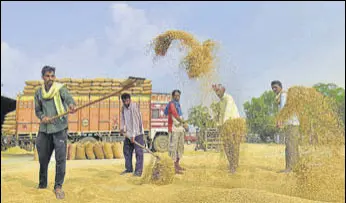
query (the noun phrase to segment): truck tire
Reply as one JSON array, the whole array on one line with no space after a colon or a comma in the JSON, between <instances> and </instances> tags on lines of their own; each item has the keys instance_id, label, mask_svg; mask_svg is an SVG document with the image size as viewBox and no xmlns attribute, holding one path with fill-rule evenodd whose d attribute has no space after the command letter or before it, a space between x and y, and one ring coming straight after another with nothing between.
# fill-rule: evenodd
<instances>
[{"instance_id":1,"label":"truck tire","mask_svg":"<svg viewBox=\"0 0 346 203\"><path fill-rule=\"evenodd\" d=\"M156 136L153 143L153 147L154 151L159 152L167 152L168 150L168 143L169 145L168 135L161 134L161 135Z\"/></svg>"},{"instance_id":2,"label":"truck tire","mask_svg":"<svg viewBox=\"0 0 346 203\"><path fill-rule=\"evenodd\" d=\"M98 140L92 137L84 137L86 138L82 138L82 139L78 141L83 144L87 142L96 143L97 141Z\"/></svg>"}]
</instances>

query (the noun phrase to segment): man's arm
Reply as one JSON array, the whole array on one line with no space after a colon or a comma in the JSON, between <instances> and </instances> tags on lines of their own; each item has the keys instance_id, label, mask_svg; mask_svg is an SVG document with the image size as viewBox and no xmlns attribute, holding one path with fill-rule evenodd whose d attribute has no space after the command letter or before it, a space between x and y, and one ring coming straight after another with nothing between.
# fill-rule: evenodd
<instances>
[{"instance_id":1,"label":"man's arm","mask_svg":"<svg viewBox=\"0 0 346 203\"><path fill-rule=\"evenodd\" d=\"M285 93L281 93L280 98L279 110L282 110L284 107L286 103L287 98L287 94ZM281 128L283 124L282 121L278 121L277 123L277 127L280 128Z\"/></svg>"},{"instance_id":2,"label":"man's arm","mask_svg":"<svg viewBox=\"0 0 346 203\"><path fill-rule=\"evenodd\" d=\"M71 105L75 106L76 104L73 98L69 92L68 91L66 87L65 86L60 89L60 93L61 97L66 104L70 107Z\"/></svg>"},{"instance_id":3,"label":"man's arm","mask_svg":"<svg viewBox=\"0 0 346 203\"><path fill-rule=\"evenodd\" d=\"M176 110L174 103L172 102L171 104L170 102L169 111L175 119L179 121L180 123L184 123L185 122L181 119Z\"/></svg>"},{"instance_id":4,"label":"man's arm","mask_svg":"<svg viewBox=\"0 0 346 203\"><path fill-rule=\"evenodd\" d=\"M281 93L280 98L280 109L284 108L284 107L286 103L287 98L287 94L285 93Z\"/></svg>"},{"instance_id":5,"label":"man's arm","mask_svg":"<svg viewBox=\"0 0 346 203\"><path fill-rule=\"evenodd\" d=\"M42 109L42 104L40 100L39 99L39 94L40 88L36 91L34 99L35 107L35 115L41 120L45 117L44 113Z\"/></svg>"},{"instance_id":6,"label":"man's arm","mask_svg":"<svg viewBox=\"0 0 346 203\"><path fill-rule=\"evenodd\" d=\"M230 99L228 100L226 106L226 110L223 123L225 123L228 119L232 118L230 119L238 118L240 117L238 109L233 99L232 98L228 98Z\"/></svg>"},{"instance_id":7,"label":"man's arm","mask_svg":"<svg viewBox=\"0 0 346 203\"><path fill-rule=\"evenodd\" d=\"M124 111L124 107L123 105L121 109L120 122L120 131L122 134L125 130L125 124Z\"/></svg>"},{"instance_id":8,"label":"man's arm","mask_svg":"<svg viewBox=\"0 0 346 203\"><path fill-rule=\"evenodd\" d=\"M139 125L140 133L144 134L144 130L142 118L142 115L140 111L140 107L141 106L137 105L137 116L139 121Z\"/></svg>"}]
</instances>

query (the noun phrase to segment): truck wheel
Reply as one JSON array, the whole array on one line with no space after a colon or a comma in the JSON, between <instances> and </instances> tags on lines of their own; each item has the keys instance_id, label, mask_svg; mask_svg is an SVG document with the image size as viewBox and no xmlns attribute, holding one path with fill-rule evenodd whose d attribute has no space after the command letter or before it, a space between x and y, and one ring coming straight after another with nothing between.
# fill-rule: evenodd
<instances>
[{"instance_id":1,"label":"truck wheel","mask_svg":"<svg viewBox=\"0 0 346 203\"><path fill-rule=\"evenodd\" d=\"M168 150L168 136L166 135L160 135L156 136L153 143L153 147L155 151L160 152L167 152Z\"/></svg>"},{"instance_id":2,"label":"truck wheel","mask_svg":"<svg viewBox=\"0 0 346 203\"><path fill-rule=\"evenodd\" d=\"M86 138L82 138L82 139L78 141L83 144L87 142L96 143L97 141L98 140L92 137L84 137Z\"/></svg>"}]
</instances>

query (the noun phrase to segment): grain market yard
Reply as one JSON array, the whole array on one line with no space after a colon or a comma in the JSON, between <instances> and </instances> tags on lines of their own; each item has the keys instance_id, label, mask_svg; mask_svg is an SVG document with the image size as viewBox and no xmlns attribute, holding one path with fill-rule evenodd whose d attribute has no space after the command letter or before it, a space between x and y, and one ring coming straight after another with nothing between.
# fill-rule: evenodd
<instances>
[{"instance_id":1,"label":"grain market yard","mask_svg":"<svg viewBox=\"0 0 346 203\"><path fill-rule=\"evenodd\" d=\"M238 202L262 202L270 203L285 202L289 203L304 202L332 201L330 195L337 197L336 202L345 202L344 190L345 186L344 163L334 168L339 168L338 179L342 187L335 191L328 191L320 196L315 196L315 201L308 200L297 193L295 189L295 179L292 174L280 174L275 172L284 168L284 146L267 144L241 144L240 165L237 173L232 175L227 172L225 162L220 162L220 153L211 152L193 151L194 145L188 145L185 149L185 156L181 163L187 170L184 175L177 175L172 185L159 186L146 184L141 185L139 179L130 175L120 176L124 168L124 159L100 160L75 160L67 161L67 166L65 182L63 187L66 194L65 200L60 201L56 200L53 190L55 171L55 161L51 162L49 168L49 185L47 190L37 190L39 164L33 160L33 155L15 155L1 154L1 202L31 202L35 203L44 202L68 202L72 203L85 202L118 202L122 203L135 202L161 203L166 202L170 203L213 202L221 203ZM151 160L150 154L145 154L145 166Z\"/></svg>"}]
</instances>

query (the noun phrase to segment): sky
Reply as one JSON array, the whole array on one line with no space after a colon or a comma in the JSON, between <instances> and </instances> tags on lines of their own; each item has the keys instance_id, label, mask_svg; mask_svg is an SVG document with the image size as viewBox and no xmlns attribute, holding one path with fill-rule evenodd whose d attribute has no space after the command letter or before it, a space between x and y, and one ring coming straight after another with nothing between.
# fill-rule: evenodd
<instances>
[{"instance_id":1,"label":"sky","mask_svg":"<svg viewBox=\"0 0 346 203\"><path fill-rule=\"evenodd\" d=\"M141 76L152 80L154 92L171 92L174 88L182 90L181 100L184 116L192 106L200 104L208 105L201 92L201 81L189 80L185 72L179 68L179 62L184 55L175 45L171 47L166 57L154 61L149 44L154 37L167 30L182 30L192 33L200 42L210 38L219 44L217 69L220 75L211 82L224 84L228 93L232 95L243 117L243 103L254 97L258 97L265 91L270 89L270 81L280 80L286 89L295 85L311 86L320 82L333 83L345 88L345 2L125 2L5 2L1 1L1 72L2 94L14 98L24 88L26 80L39 80L41 68L45 65L51 65L57 67L56 74L58 78L97 78L101 77L116 78L126 78L130 76ZM210 95L210 101L217 101L216 95Z\"/></svg>"}]
</instances>

